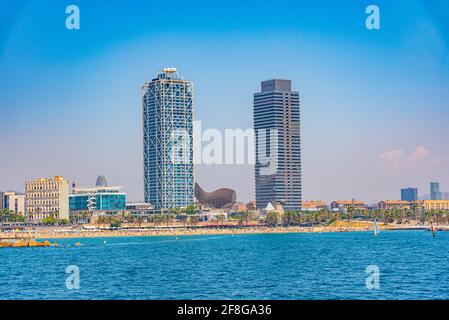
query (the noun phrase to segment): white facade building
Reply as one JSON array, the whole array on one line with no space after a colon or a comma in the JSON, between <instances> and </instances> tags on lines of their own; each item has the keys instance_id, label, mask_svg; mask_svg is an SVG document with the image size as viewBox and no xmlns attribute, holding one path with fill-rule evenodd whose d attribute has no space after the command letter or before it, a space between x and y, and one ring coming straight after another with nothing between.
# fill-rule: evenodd
<instances>
[{"instance_id":1,"label":"white facade building","mask_svg":"<svg viewBox=\"0 0 449 320\"><path fill-rule=\"evenodd\" d=\"M1 192L0 195L0 210L8 210L14 213L15 214L19 214L23 215L25 212L25 196L26 195L15 192L10 191L12 192Z\"/></svg>"},{"instance_id":2,"label":"white facade building","mask_svg":"<svg viewBox=\"0 0 449 320\"><path fill-rule=\"evenodd\" d=\"M56 218L69 220L69 181L60 176L56 176L52 178L42 178L26 182L25 187L25 210L26 212L25 217L28 222L37 223L41 223L46 218L52 215Z\"/></svg>"}]
</instances>

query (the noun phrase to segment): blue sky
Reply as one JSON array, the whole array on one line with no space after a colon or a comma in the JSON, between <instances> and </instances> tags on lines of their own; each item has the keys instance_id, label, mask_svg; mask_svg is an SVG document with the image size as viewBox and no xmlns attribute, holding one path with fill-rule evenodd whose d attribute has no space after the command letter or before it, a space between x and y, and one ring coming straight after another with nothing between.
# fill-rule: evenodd
<instances>
[{"instance_id":1,"label":"blue sky","mask_svg":"<svg viewBox=\"0 0 449 320\"><path fill-rule=\"evenodd\" d=\"M104 174L112 184L122 185L132 201L143 199L140 86L165 66L175 66L183 77L194 82L196 95L195 118L202 121L203 128L248 128L252 126L252 95L259 89L260 81L277 77L291 79L294 88L300 92L302 104L303 186L305 200L319 199L326 200L358 198L369 202L398 198L400 186L418 186L421 194L427 193L430 180L440 181L443 190L449 190L449 46L449 3L445 1L203 1L3 1L0 5L0 189L24 190L24 180L44 176L63 175L83 186L93 184L97 175ZM196 179L206 190L224 186L236 189L239 199L246 201L254 198L254 179L252 166L197 166ZM65 8L70 4L79 5L81 15L81 29L69 31L65 27ZM365 9L370 3L380 7L381 30L365 29Z\"/></svg>"}]
</instances>

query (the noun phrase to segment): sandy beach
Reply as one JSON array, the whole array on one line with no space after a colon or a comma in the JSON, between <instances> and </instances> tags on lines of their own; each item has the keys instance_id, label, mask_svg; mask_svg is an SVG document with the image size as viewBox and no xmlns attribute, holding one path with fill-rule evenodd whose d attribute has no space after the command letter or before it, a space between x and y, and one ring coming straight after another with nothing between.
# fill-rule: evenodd
<instances>
[{"instance_id":1,"label":"sandy beach","mask_svg":"<svg viewBox=\"0 0 449 320\"><path fill-rule=\"evenodd\" d=\"M71 238L115 237L151 236L179 236L202 235L219 235L242 234L296 233L313 232L345 232L369 230L367 229L342 227L312 227L308 228L304 227L247 227L243 228L169 228L133 230L58 230L44 229L37 231L13 232L0 234L0 238L6 239L21 238L46 239Z\"/></svg>"},{"instance_id":2,"label":"sandy beach","mask_svg":"<svg viewBox=\"0 0 449 320\"><path fill-rule=\"evenodd\" d=\"M20 238L45 239L72 238L114 237L153 236L179 236L202 235L219 235L242 234L264 234L287 233L304 233L345 232L368 231L373 230L372 226L368 223L361 224L359 223L340 223L334 226L322 226L308 227L290 226L286 227L282 226L273 227L263 226L246 226L238 228L220 227L173 227L167 226L163 227L141 228L131 228L115 230L103 229L95 228L88 230L81 228L44 228L37 230L28 230L5 233L0 233L0 238L7 239ZM380 228L384 230L413 229L423 229L423 226L409 225L398 226L390 225L381 225Z\"/></svg>"}]
</instances>

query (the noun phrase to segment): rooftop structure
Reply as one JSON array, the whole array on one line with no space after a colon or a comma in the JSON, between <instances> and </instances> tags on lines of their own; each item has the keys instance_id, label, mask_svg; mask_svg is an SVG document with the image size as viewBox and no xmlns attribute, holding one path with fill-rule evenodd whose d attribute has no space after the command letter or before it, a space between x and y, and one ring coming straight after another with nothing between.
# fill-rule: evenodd
<instances>
[{"instance_id":1,"label":"rooftop structure","mask_svg":"<svg viewBox=\"0 0 449 320\"><path fill-rule=\"evenodd\" d=\"M105 177L106 176L101 175L97 177L96 184L97 187L107 187L108 183L107 185L107 181Z\"/></svg>"},{"instance_id":2,"label":"rooftop structure","mask_svg":"<svg viewBox=\"0 0 449 320\"><path fill-rule=\"evenodd\" d=\"M317 211L325 209L327 209L327 205L325 202L321 201L304 201L302 204L302 210L309 211Z\"/></svg>"}]
</instances>

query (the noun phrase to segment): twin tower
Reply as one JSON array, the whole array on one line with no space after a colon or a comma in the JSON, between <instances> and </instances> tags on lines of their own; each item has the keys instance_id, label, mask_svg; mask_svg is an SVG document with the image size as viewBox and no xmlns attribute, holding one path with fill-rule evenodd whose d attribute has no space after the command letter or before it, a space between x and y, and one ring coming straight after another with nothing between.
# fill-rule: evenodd
<instances>
[{"instance_id":1,"label":"twin tower","mask_svg":"<svg viewBox=\"0 0 449 320\"><path fill-rule=\"evenodd\" d=\"M192 82L180 78L175 68L165 68L152 80L142 85L144 176L144 200L157 209L169 209L186 207L194 203L193 130L194 95ZM291 90L291 81L275 79L261 82L261 92L254 93L254 126L256 141L256 154L255 175L257 208L263 209L269 204L282 204L285 210L300 210L302 201L300 111L299 92ZM182 132L182 140L178 133Z\"/></svg>"}]
</instances>

